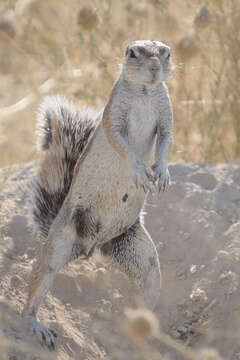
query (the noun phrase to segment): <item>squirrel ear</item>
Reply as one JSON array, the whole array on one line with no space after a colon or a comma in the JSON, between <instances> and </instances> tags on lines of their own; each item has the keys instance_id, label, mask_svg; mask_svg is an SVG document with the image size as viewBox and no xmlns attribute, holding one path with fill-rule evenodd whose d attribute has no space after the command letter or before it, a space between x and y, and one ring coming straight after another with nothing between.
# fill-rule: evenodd
<instances>
[{"instance_id":1,"label":"squirrel ear","mask_svg":"<svg viewBox=\"0 0 240 360\"><path fill-rule=\"evenodd\" d=\"M125 54L125 56L127 56L129 48L129 46L127 46Z\"/></svg>"}]
</instances>

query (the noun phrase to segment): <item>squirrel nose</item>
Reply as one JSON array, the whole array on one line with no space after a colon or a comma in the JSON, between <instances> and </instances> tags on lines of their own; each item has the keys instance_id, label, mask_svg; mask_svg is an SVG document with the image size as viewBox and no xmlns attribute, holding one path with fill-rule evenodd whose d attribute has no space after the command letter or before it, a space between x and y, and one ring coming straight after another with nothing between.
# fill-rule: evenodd
<instances>
[{"instance_id":1,"label":"squirrel nose","mask_svg":"<svg viewBox=\"0 0 240 360\"><path fill-rule=\"evenodd\" d=\"M150 62L149 65L149 70L153 73L155 73L160 70L160 64L159 59L155 56L153 57L152 57Z\"/></svg>"},{"instance_id":2,"label":"squirrel nose","mask_svg":"<svg viewBox=\"0 0 240 360\"><path fill-rule=\"evenodd\" d=\"M152 65L149 67L150 71L154 73L160 70L160 65L156 64Z\"/></svg>"}]
</instances>

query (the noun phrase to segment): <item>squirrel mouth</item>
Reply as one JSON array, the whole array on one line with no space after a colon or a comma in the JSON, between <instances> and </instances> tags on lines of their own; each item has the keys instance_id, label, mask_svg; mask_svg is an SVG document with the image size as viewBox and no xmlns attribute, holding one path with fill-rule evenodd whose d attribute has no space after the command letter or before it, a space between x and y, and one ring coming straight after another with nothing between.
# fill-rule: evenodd
<instances>
[{"instance_id":1,"label":"squirrel mouth","mask_svg":"<svg viewBox=\"0 0 240 360\"><path fill-rule=\"evenodd\" d=\"M157 73L156 73L152 74L152 76L151 83L155 83L158 79Z\"/></svg>"}]
</instances>

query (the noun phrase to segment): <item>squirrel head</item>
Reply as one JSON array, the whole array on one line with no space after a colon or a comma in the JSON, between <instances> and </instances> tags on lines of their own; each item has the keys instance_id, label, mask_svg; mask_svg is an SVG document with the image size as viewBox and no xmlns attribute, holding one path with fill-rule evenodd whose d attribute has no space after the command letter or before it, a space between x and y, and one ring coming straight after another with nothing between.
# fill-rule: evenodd
<instances>
[{"instance_id":1,"label":"squirrel head","mask_svg":"<svg viewBox=\"0 0 240 360\"><path fill-rule=\"evenodd\" d=\"M137 40L127 47L125 55L125 60L123 64L122 72L123 78L133 85L142 86L153 87L157 86L160 82L165 81L169 76L171 72L170 47L161 42L157 41L145 40Z\"/></svg>"}]
</instances>

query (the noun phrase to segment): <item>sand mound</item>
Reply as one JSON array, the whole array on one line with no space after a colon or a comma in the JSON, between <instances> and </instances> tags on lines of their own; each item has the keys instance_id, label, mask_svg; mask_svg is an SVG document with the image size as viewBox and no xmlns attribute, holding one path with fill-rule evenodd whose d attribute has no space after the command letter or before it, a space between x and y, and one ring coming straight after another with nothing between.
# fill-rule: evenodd
<instances>
[{"instance_id":1,"label":"sand mound","mask_svg":"<svg viewBox=\"0 0 240 360\"><path fill-rule=\"evenodd\" d=\"M211 359L205 355L199 355L199 348L214 347L223 359L240 359L240 238L240 165L225 164L216 166L195 165L182 163L170 165L172 185L168 192L148 198L145 223L158 248L162 272L162 289L160 299L155 312L162 330L176 340L177 344L186 344L202 359ZM0 174L0 185L4 180L4 185L0 191L0 220L2 225L0 229L1 269L0 327L1 345L12 359L42 358L75 359L158 359L167 354L172 359L183 359L188 357L157 340L149 342L146 355L139 344L134 344L124 333L120 326L122 317L121 312L124 307L132 304L131 288L126 279L117 269L113 269L97 254L88 262L76 261L65 268L58 276L39 313L40 319L58 332L57 349L55 353L50 353L42 348L28 332L28 325L19 315L26 298L26 284L36 253L38 240L33 238L27 228L25 196L22 191L33 170L33 165L28 164L9 170L3 169ZM212 359L217 359L217 355L213 352Z\"/></svg>"}]
</instances>

